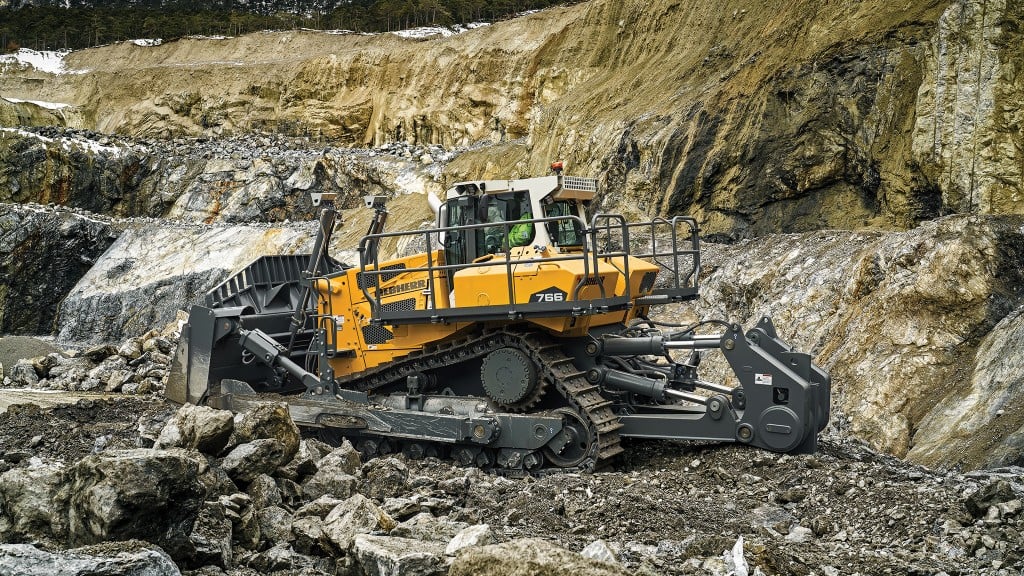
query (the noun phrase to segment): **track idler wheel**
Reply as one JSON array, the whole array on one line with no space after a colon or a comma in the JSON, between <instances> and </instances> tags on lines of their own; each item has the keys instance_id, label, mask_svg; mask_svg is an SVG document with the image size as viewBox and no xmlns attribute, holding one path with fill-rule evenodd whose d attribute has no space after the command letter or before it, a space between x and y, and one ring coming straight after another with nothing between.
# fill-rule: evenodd
<instances>
[{"instance_id":1,"label":"track idler wheel","mask_svg":"<svg viewBox=\"0 0 1024 576\"><path fill-rule=\"evenodd\" d=\"M558 467L567 468L579 466L589 458L596 458L597 436L596 432L582 416L570 408L560 408L553 411L552 415L560 415L563 420L563 429L543 449L544 454L548 461Z\"/></svg>"}]
</instances>

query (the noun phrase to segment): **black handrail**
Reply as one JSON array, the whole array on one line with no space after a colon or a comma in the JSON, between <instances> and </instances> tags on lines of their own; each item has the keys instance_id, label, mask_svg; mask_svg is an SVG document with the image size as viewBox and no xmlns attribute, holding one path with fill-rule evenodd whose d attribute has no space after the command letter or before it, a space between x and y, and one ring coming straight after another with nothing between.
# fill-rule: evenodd
<instances>
[{"instance_id":1,"label":"black handrail","mask_svg":"<svg viewBox=\"0 0 1024 576\"><path fill-rule=\"evenodd\" d=\"M616 299L633 300L629 279L629 257L648 258L673 277L672 287L656 293L695 296L700 273L699 232L696 220L691 217L656 218L648 222L629 223L619 214L595 214L589 226L578 216L568 215L498 222L471 224L421 230L388 232L365 235L359 245L361 280L358 284L371 308L372 319L379 320L381 316L380 289L380 275L397 273L391 269L380 270L379 256L374 253L372 259L365 258L367 243L379 243L385 238L425 236L427 262L425 267L402 268L401 273L428 272L428 308L438 310L435 275L449 271L496 265L495 258L503 256L507 280L507 294L510 306L509 315L514 316L517 311L516 306L529 306L529 304L515 304L514 267L524 262L512 259L512 248L506 245L503 251L469 263L453 264L434 264L434 235L502 226L506 237L513 226L521 224L539 225L558 221L574 221L585 239L579 251L540 257L529 260L538 264L566 261L582 261L584 269L580 282L574 287L572 299L566 302L565 310L579 308L579 296L583 288L590 284L598 284L602 299L607 298L598 272L601 259L613 266L626 276L625 293ZM630 231L648 229L651 248L650 253L632 254L630 244ZM669 251L658 250L658 227L667 227L671 247ZM622 245L619 250L599 249L598 240L613 241L615 235L621 238ZM686 225L689 249L680 250L679 227ZM687 257L692 261L685 275L680 273L680 259ZM622 259L622 269L615 262L616 257ZM661 259L671 257L671 265ZM545 306L545 311L552 311L551 307Z\"/></svg>"}]
</instances>

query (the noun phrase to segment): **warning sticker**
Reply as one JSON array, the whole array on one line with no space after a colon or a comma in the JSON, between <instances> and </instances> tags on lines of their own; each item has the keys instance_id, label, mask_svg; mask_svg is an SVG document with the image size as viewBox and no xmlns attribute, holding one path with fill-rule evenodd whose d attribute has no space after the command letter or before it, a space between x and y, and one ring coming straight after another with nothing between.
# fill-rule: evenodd
<instances>
[{"instance_id":1,"label":"warning sticker","mask_svg":"<svg viewBox=\"0 0 1024 576\"><path fill-rule=\"evenodd\" d=\"M772 386L772 374L764 374L756 373L754 383L760 385Z\"/></svg>"}]
</instances>

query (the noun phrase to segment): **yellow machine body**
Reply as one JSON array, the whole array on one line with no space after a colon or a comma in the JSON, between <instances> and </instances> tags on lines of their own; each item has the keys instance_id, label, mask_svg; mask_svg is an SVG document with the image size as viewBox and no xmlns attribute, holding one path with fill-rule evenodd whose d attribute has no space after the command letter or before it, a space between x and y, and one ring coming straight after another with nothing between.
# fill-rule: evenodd
<instances>
[{"instance_id":1,"label":"yellow machine body","mask_svg":"<svg viewBox=\"0 0 1024 576\"><path fill-rule=\"evenodd\" d=\"M459 307L464 308L551 301L579 301L582 309L591 301L600 301L625 294L628 282L630 295L643 296L644 278L657 273L659 267L631 255L597 260L596 281L584 282L590 265L590 277L594 278L593 261L586 263L583 258L559 260L562 255L547 248L522 247L512 251L508 260L504 254L489 255L454 273L450 284L445 271L433 269L444 264L444 252L439 250L380 263L379 271L396 270L379 276L379 287L364 279L366 291L360 280L361 271L356 267L316 281L314 285L319 296L318 313L321 324L338 353L329 363L339 376L359 373L396 360L431 344L441 342L475 326L478 322L380 324L372 322L372 306L366 293L379 300L381 308L408 311ZM625 322L643 310L633 308L614 312L532 318L527 320L560 337L581 337L592 327Z\"/></svg>"}]
</instances>

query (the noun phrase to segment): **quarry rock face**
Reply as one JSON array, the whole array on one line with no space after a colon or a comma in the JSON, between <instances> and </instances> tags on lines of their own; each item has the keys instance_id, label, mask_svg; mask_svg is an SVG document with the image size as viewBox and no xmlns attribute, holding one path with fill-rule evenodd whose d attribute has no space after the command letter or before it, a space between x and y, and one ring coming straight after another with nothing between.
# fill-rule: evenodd
<instances>
[{"instance_id":1,"label":"quarry rock face","mask_svg":"<svg viewBox=\"0 0 1024 576\"><path fill-rule=\"evenodd\" d=\"M274 222L312 219L316 213L310 193L335 193L338 208L362 207L362 196L442 191L434 179L441 166L424 166L418 158L427 149L398 144L371 152L325 147L306 138L285 138L275 135L246 135L231 139L186 139L166 140L127 138L87 131L47 128L0 128L0 202L57 204L118 217L164 217L192 223L215 223ZM448 153L435 149L436 157L444 159Z\"/></svg>"},{"instance_id":2,"label":"quarry rock face","mask_svg":"<svg viewBox=\"0 0 1024 576\"><path fill-rule=\"evenodd\" d=\"M93 266L68 294L61 306L62 322L58 324L58 340L85 343L116 341L125 336L140 335L155 326L163 326L175 319L178 310L200 302L205 293L233 273L263 253L294 253L309 242L309 227L295 226L287 229L256 226L221 227L203 227L153 222L146 225L126 230L109 249L98 266ZM135 314L125 315L124 310L134 310Z\"/></svg>"},{"instance_id":3,"label":"quarry rock face","mask_svg":"<svg viewBox=\"0 0 1024 576\"><path fill-rule=\"evenodd\" d=\"M737 239L768 233L871 226L900 229L949 212L1020 213L1022 182L1018 150L1022 147L1015 102L1021 99L1012 74L1021 61L1020 6L1006 1L936 0L898 7L884 2L828 5L807 1L781 7L682 6L668 0L654 2L598 0L542 12L447 38L418 41L392 36L333 35L308 31L255 34L227 40L184 39L146 48L127 43L71 53L67 67L87 72L28 79L12 73L0 77L0 89L11 95L76 104L97 131L162 136L227 136L267 130L340 146L378 146L392 142L474 148L443 168L445 181L544 174L550 161L564 158L573 174L598 176L607 189L603 207L635 215L694 213L708 234ZM190 165L219 184L268 170L259 160L251 167ZM281 187L284 179L268 175L236 187L240 199ZM178 204L176 211L209 210L218 186L203 186L194 204Z\"/></svg>"},{"instance_id":4,"label":"quarry rock face","mask_svg":"<svg viewBox=\"0 0 1024 576\"><path fill-rule=\"evenodd\" d=\"M993 217L972 216L942 218L906 232L858 233L830 231L767 237L734 245L705 245L705 275L701 298L694 311L678 310L679 316L693 315L692 319L725 318L751 328L764 314L772 317L781 337L800 350L806 350L831 374L833 386L834 423L881 449L929 465L995 466L1021 463L1020 438L1024 420L1016 408L1020 379L1014 376L1018 360L1009 350L1021 337L1019 316L1024 300L1020 260L1024 253L1024 219L1015 216ZM719 379L730 377L723 363L701 366Z\"/></svg>"},{"instance_id":5,"label":"quarry rock face","mask_svg":"<svg viewBox=\"0 0 1024 576\"><path fill-rule=\"evenodd\" d=\"M61 300L90 268L119 234L120 226L106 217L60 208L0 203L0 334L9 333L48 334L52 331Z\"/></svg>"},{"instance_id":6,"label":"quarry rock face","mask_svg":"<svg viewBox=\"0 0 1024 576\"><path fill-rule=\"evenodd\" d=\"M221 224L205 225L156 220L128 221L125 230L103 255L102 259L70 289L66 291L55 326L58 341L85 344L119 341L126 337L143 335L153 327L162 327L175 319L179 312L201 302L208 291L264 254L292 254L309 252L316 231L316 222L233 225ZM332 240L332 255L341 261L358 264L355 248L373 213L365 208L344 211ZM390 221L397 228L416 228L431 215L423 194L407 194L395 198L388 204L395 213ZM29 274L17 278L29 286L41 286L41 277ZM382 242L382 253L395 252L395 242Z\"/></svg>"}]
</instances>

